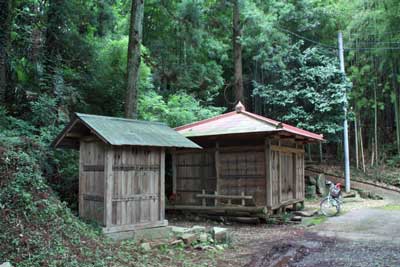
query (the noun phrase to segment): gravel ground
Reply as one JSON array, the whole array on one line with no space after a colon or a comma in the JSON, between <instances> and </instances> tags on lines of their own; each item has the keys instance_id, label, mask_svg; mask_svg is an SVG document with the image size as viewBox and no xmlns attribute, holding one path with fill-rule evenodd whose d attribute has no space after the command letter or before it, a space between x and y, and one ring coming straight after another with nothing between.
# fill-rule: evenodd
<instances>
[{"instance_id":1,"label":"gravel ground","mask_svg":"<svg viewBox=\"0 0 400 267\"><path fill-rule=\"evenodd\" d=\"M287 266L306 267L318 267L323 266L327 267L348 266L354 267L385 266L389 267L400 266L400 255L399 246L389 242L367 241L352 241L335 238L326 238L319 242L318 246L313 248L309 248L307 254L299 260L292 263ZM309 238L314 242L319 238L309 236L304 239L306 240ZM304 246L304 240L299 244Z\"/></svg>"},{"instance_id":2,"label":"gravel ground","mask_svg":"<svg viewBox=\"0 0 400 267\"><path fill-rule=\"evenodd\" d=\"M170 225L190 226L197 225L227 227L232 233L232 247L227 249L222 253L216 256L216 266L246 266L250 267L267 266L311 267L350 266L358 267L381 266L400 266L400 209L387 209L381 208L387 205L400 205L400 195L385 196L385 200L369 200L358 198L350 198L345 200L342 214L313 227L307 227L303 225L252 225L234 224L228 225L212 222L194 222L170 219ZM307 209L313 209L318 208L319 200L306 203Z\"/></svg>"},{"instance_id":3,"label":"gravel ground","mask_svg":"<svg viewBox=\"0 0 400 267\"><path fill-rule=\"evenodd\" d=\"M358 198L346 199L344 205L344 212L339 216L330 218L321 224L305 229L303 236L286 239L282 239L280 243L275 245L266 243L262 247L262 251L254 255L252 262L247 266L280 266L303 267L317 267L321 266L328 267L347 266L351 267L400 266L400 205L399 196L390 195L390 197L386 196L384 200L366 200ZM391 208L383 208L388 206L392 204ZM313 207L314 203L307 207Z\"/></svg>"}]
</instances>

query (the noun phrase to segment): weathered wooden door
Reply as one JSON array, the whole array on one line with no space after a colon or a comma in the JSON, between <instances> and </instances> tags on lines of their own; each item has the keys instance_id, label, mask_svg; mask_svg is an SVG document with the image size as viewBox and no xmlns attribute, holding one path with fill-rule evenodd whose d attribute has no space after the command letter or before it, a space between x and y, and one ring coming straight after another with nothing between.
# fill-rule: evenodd
<instances>
[{"instance_id":1,"label":"weathered wooden door","mask_svg":"<svg viewBox=\"0 0 400 267\"><path fill-rule=\"evenodd\" d=\"M114 148L113 159L113 183L112 206L112 225L129 225L153 222L164 220L164 207L160 205L164 194L160 191L160 187L163 191L164 186L160 184L164 182L161 178L164 166L161 166L161 148L130 147Z\"/></svg>"},{"instance_id":2,"label":"weathered wooden door","mask_svg":"<svg viewBox=\"0 0 400 267\"><path fill-rule=\"evenodd\" d=\"M104 146L102 142L92 140L94 141L81 141L80 146L80 155L79 178L79 215L83 218L94 220L100 224L103 225L104 203L104 160Z\"/></svg>"}]
</instances>

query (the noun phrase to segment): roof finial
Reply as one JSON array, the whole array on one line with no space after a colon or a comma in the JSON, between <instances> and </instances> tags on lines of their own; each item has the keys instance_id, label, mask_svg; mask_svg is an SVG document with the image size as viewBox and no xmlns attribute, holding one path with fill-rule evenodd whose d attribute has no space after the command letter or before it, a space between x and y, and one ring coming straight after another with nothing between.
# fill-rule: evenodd
<instances>
[{"instance_id":1,"label":"roof finial","mask_svg":"<svg viewBox=\"0 0 400 267\"><path fill-rule=\"evenodd\" d=\"M241 111L245 111L245 107L241 102L240 100L235 107L235 111L238 113L243 112Z\"/></svg>"}]
</instances>

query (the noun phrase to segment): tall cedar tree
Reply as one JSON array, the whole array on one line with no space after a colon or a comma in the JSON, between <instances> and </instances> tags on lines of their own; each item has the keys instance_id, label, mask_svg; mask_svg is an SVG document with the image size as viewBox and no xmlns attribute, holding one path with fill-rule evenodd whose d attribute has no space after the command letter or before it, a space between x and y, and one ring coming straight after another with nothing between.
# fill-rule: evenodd
<instances>
[{"instance_id":1,"label":"tall cedar tree","mask_svg":"<svg viewBox=\"0 0 400 267\"><path fill-rule=\"evenodd\" d=\"M129 35L127 69L127 86L125 108L125 117L130 118L137 118L137 97L139 72L141 57L140 49L142 41L143 24L144 6L144 0L132 0L131 14Z\"/></svg>"},{"instance_id":2,"label":"tall cedar tree","mask_svg":"<svg viewBox=\"0 0 400 267\"><path fill-rule=\"evenodd\" d=\"M5 103L5 99L7 90L7 86L8 60L7 50L9 46L10 36L10 29L11 19L10 21L11 13L11 0L2 0L0 3L0 61L0 103Z\"/></svg>"},{"instance_id":3,"label":"tall cedar tree","mask_svg":"<svg viewBox=\"0 0 400 267\"><path fill-rule=\"evenodd\" d=\"M242 31L240 23L240 12L238 0L233 0L233 33L232 38L234 54L234 67L235 65L234 80L235 100L244 103L243 75L242 72L242 47L240 42L241 34L242 36Z\"/></svg>"}]
</instances>

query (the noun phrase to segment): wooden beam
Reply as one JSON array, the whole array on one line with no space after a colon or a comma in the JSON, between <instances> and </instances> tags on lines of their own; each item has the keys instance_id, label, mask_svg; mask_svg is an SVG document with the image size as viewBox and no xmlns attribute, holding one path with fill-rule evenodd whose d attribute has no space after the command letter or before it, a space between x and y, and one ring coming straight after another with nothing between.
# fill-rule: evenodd
<instances>
[{"instance_id":1,"label":"wooden beam","mask_svg":"<svg viewBox=\"0 0 400 267\"><path fill-rule=\"evenodd\" d=\"M235 146L223 147L219 147L219 151L222 152L245 152L243 151L249 152L258 151L262 151L264 150L264 146L262 145L256 145L252 146Z\"/></svg>"},{"instance_id":2,"label":"wooden beam","mask_svg":"<svg viewBox=\"0 0 400 267\"><path fill-rule=\"evenodd\" d=\"M245 199L252 200L253 198L253 196L247 195L224 195L206 194L204 189L203 191L202 189L202 194L196 194L195 196L199 198L212 198L227 199L240 200Z\"/></svg>"},{"instance_id":3,"label":"wooden beam","mask_svg":"<svg viewBox=\"0 0 400 267\"><path fill-rule=\"evenodd\" d=\"M52 146L55 148L57 148L59 144L64 138L67 133L72 129L79 120L80 119L76 118L70 122L67 126L56 138L51 145Z\"/></svg>"},{"instance_id":4,"label":"wooden beam","mask_svg":"<svg viewBox=\"0 0 400 267\"><path fill-rule=\"evenodd\" d=\"M284 140L290 142L295 142L295 138L292 136L283 136L282 135L281 140Z\"/></svg>"},{"instance_id":5,"label":"wooden beam","mask_svg":"<svg viewBox=\"0 0 400 267\"><path fill-rule=\"evenodd\" d=\"M265 147L264 145L265 153L265 176L266 184L265 182L266 198L266 205L268 209L272 209L272 186L273 188L272 181L272 160L271 147L271 143L270 139L266 138L265 141Z\"/></svg>"},{"instance_id":6,"label":"wooden beam","mask_svg":"<svg viewBox=\"0 0 400 267\"><path fill-rule=\"evenodd\" d=\"M272 207L273 210L275 210L285 206L288 206L296 203L303 202L304 200L304 198L300 198L298 199L294 199L282 202L282 203L277 204Z\"/></svg>"},{"instance_id":7,"label":"wooden beam","mask_svg":"<svg viewBox=\"0 0 400 267\"><path fill-rule=\"evenodd\" d=\"M104 225L107 227L111 227L112 223L112 209L113 187L113 152L113 147L109 145L106 145L105 154L104 165Z\"/></svg>"},{"instance_id":8,"label":"wooden beam","mask_svg":"<svg viewBox=\"0 0 400 267\"><path fill-rule=\"evenodd\" d=\"M197 149L183 149L175 150L175 153L178 154L185 154L196 153L194 154L201 152L212 152L216 150L213 148L205 148L199 149L195 148Z\"/></svg>"},{"instance_id":9,"label":"wooden beam","mask_svg":"<svg viewBox=\"0 0 400 267\"><path fill-rule=\"evenodd\" d=\"M83 195L83 199L85 200L99 202L103 202L104 200L104 196L100 195L84 194Z\"/></svg>"},{"instance_id":10,"label":"wooden beam","mask_svg":"<svg viewBox=\"0 0 400 267\"><path fill-rule=\"evenodd\" d=\"M189 210L196 211L211 211L215 212L219 211L222 212L237 211L253 213L262 213L266 214L267 210L265 206L217 206L219 207L210 206L202 207L204 206L186 205L167 205L166 209L169 210L186 210L191 211Z\"/></svg>"},{"instance_id":11,"label":"wooden beam","mask_svg":"<svg viewBox=\"0 0 400 267\"><path fill-rule=\"evenodd\" d=\"M297 172L298 172L297 167L297 155L296 153L292 153L293 171L293 199L296 199L297 197L298 184L299 184L298 178L299 176Z\"/></svg>"},{"instance_id":12,"label":"wooden beam","mask_svg":"<svg viewBox=\"0 0 400 267\"><path fill-rule=\"evenodd\" d=\"M281 151L282 150L278 149L278 181L278 203L281 203L282 195L282 183L281 162ZM280 141L278 147L281 148ZM273 145L272 148L274 147Z\"/></svg>"},{"instance_id":13,"label":"wooden beam","mask_svg":"<svg viewBox=\"0 0 400 267\"><path fill-rule=\"evenodd\" d=\"M176 195L177 189L177 153L176 149L174 149L171 151L172 155L172 183L173 181L172 188L173 186L172 191L175 196Z\"/></svg>"},{"instance_id":14,"label":"wooden beam","mask_svg":"<svg viewBox=\"0 0 400 267\"><path fill-rule=\"evenodd\" d=\"M160 221L148 222L135 224L123 225L119 226L115 226L107 227L103 228L103 233L106 234L114 233L119 232L133 231L137 230L144 229L159 227L167 226L168 225L168 221L166 220L162 220Z\"/></svg>"},{"instance_id":15,"label":"wooden beam","mask_svg":"<svg viewBox=\"0 0 400 267\"><path fill-rule=\"evenodd\" d=\"M78 133L73 133L69 132L67 133L66 133L65 137L73 138L77 138L78 139L82 137L83 137L83 135Z\"/></svg>"},{"instance_id":16,"label":"wooden beam","mask_svg":"<svg viewBox=\"0 0 400 267\"><path fill-rule=\"evenodd\" d=\"M159 187L159 220L162 221L164 220L165 216L165 148L161 148L160 157L160 168Z\"/></svg>"},{"instance_id":17,"label":"wooden beam","mask_svg":"<svg viewBox=\"0 0 400 267\"><path fill-rule=\"evenodd\" d=\"M96 136L98 135L88 135L90 136L85 136L80 139L84 141L87 142L99 142L103 141Z\"/></svg>"},{"instance_id":18,"label":"wooden beam","mask_svg":"<svg viewBox=\"0 0 400 267\"><path fill-rule=\"evenodd\" d=\"M272 145L271 148L274 151L276 151L288 153L304 153L304 149L293 148L280 146L281 145L276 146L278 145Z\"/></svg>"}]
</instances>

